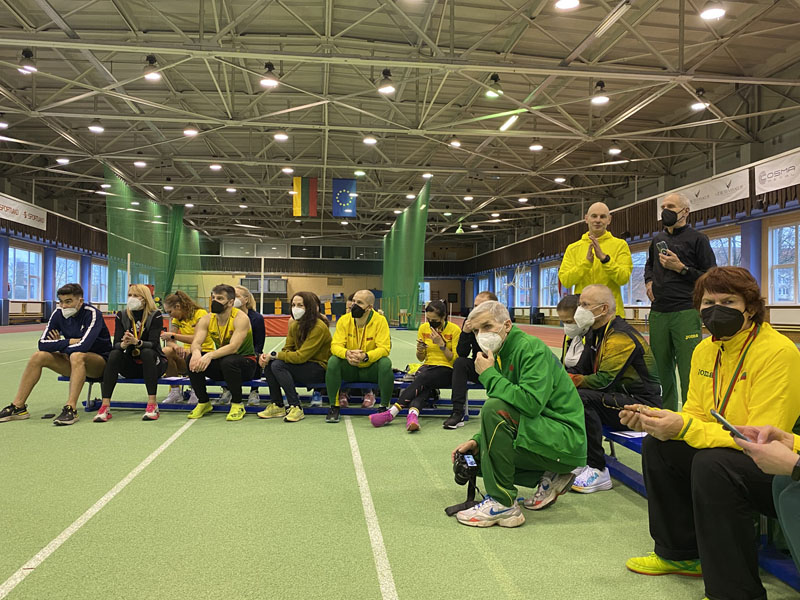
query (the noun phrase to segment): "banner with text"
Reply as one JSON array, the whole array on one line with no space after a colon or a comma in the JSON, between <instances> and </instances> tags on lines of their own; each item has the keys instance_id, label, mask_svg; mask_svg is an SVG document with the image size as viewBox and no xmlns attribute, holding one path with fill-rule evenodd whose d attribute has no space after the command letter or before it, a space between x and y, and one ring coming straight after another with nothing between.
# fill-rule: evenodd
<instances>
[{"instance_id":1,"label":"banner with text","mask_svg":"<svg viewBox=\"0 0 800 600\"><path fill-rule=\"evenodd\" d=\"M791 154L768 161L755 166L755 183L757 195L795 185L800 183L800 152L796 152Z\"/></svg>"},{"instance_id":2,"label":"banner with text","mask_svg":"<svg viewBox=\"0 0 800 600\"><path fill-rule=\"evenodd\" d=\"M46 211L32 205L18 201L4 194L0 194L0 218L5 219L43 230L46 230L47 215Z\"/></svg>"},{"instance_id":3,"label":"banner with text","mask_svg":"<svg viewBox=\"0 0 800 600\"><path fill-rule=\"evenodd\" d=\"M718 177L696 184L673 190L668 193L679 192L688 197L691 203L691 210L696 211L748 197L749 193L749 183L748 168L740 171ZM664 195L657 198L659 211Z\"/></svg>"}]
</instances>

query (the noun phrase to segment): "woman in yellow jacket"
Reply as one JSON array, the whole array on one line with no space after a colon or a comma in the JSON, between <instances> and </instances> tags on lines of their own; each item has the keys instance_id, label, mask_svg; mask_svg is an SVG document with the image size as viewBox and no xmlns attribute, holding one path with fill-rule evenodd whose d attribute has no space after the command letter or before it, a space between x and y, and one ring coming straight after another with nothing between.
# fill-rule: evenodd
<instances>
[{"instance_id":1,"label":"woman in yellow jacket","mask_svg":"<svg viewBox=\"0 0 800 600\"><path fill-rule=\"evenodd\" d=\"M773 426L790 431L800 415L800 353L794 343L765 322L765 305L757 283L747 270L736 267L713 268L698 279L694 291L694 305L700 310L703 322L712 335L697 346L692 357L688 397L681 413L634 405L621 412L621 422L632 429L648 432L643 443L643 471L648 497L650 531L656 545L654 554L629 559L625 566L634 572L650 575L676 574L703 577L708 599L751 600L767 597L758 575L758 559L752 515L755 511L775 518L776 513L772 495L772 477L760 470L709 412L713 409L735 426Z\"/></svg>"}]
</instances>

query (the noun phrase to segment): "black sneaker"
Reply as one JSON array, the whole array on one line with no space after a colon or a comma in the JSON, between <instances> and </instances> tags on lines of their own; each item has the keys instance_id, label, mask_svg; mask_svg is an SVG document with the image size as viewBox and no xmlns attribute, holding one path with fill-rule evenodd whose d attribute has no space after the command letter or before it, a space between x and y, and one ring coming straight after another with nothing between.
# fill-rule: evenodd
<instances>
[{"instance_id":1,"label":"black sneaker","mask_svg":"<svg viewBox=\"0 0 800 600\"><path fill-rule=\"evenodd\" d=\"M63 408L61 413L53 422L55 425L60 426L72 425L79 420L76 410L66 404Z\"/></svg>"},{"instance_id":2,"label":"black sneaker","mask_svg":"<svg viewBox=\"0 0 800 600\"><path fill-rule=\"evenodd\" d=\"M458 411L453 411L449 417L445 420L443 424L443 428L448 429L456 429L465 425L465 421L464 419L465 415L464 412Z\"/></svg>"},{"instance_id":3,"label":"black sneaker","mask_svg":"<svg viewBox=\"0 0 800 600\"><path fill-rule=\"evenodd\" d=\"M329 410L326 417L326 423L338 423L339 419L340 407L336 406L332 406Z\"/></svg>"},{"instance_id":4,"label":"black sneaker","mask_svg":"<svg viewBox=\"0 0 800 600\"><path fill-rule=\"evenodd\" d=\"M27 404L20 408L16 406L13 403L0 410L0 422L5 422L15 420L21 420L28 419L30 416L27 410Z\"/></svg>"}]
</instances>

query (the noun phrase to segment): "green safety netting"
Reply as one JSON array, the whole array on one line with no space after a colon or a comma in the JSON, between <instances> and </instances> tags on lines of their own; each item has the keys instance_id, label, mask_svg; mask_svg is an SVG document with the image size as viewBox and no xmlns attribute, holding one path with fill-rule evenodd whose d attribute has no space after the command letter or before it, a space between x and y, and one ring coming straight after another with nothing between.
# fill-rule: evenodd
<instances>
[{"instance_id":1,"label":"green safety netting","mask_svg":"<svg viewBox=\"0 0 800 600\"><path fill-rule=\"evenodd\" d=\"M106 204L108 243L108 311L119 310L127 301L127 285L134 283L154 285L155 296L163 298L179 286L202 305L207 304L200 263L198 232L185 226L183 222L183 207L162 205L135 191L110 171L106 169L105 180L111 187L106 190Z\"/></svg>"},{"instance_id":2,"label":"green safety netting","mask_svg":"<svg viewBox=\"0 0 800 600\"><path fill-rule=\"evenodd\" d=\"M424 306L421 296L421 285L424 279L424 263L425 241L430 191L430 182L427 182L414 201L397 219L390 232L383 239L383 297L381 305L390 323L405 324L411 329L417 329Z\"/></svg>"}]
</instances>

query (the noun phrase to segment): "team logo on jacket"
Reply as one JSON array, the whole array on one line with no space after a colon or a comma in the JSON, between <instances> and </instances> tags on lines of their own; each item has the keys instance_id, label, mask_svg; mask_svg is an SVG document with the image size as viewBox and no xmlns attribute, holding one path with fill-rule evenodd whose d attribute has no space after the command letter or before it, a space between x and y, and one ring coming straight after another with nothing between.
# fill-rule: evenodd
<instances>
[{"instance_id":1,"label":"team logo on jacket","mask_svg":"<svg viewBox=\"0 0 800 600\"><path fill-rule=\"evenodd\" d=\"M708 378L712 378L713 376L711 372L705 370L699 369L698 370L698 375L703 376Z\"/></svg>"}]
</instances>

